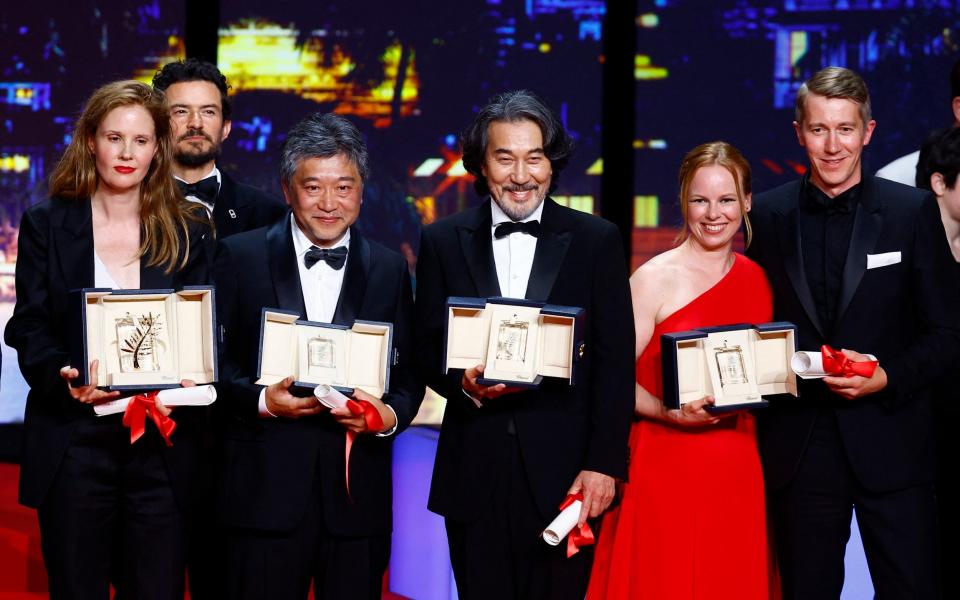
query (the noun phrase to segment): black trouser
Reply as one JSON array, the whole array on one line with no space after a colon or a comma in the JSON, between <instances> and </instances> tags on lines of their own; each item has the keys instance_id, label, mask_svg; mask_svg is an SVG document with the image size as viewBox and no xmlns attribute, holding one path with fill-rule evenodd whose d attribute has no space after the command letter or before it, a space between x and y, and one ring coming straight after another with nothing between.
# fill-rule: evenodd
<instances>
[{"instance_id":1,"label":"black trouser","mask_svg":"<svg viewBox=\"0 0 960 600\"><path fill-rule=\"evenodd\" d=\"M344 537L332 535L324 523L317 482L314 486L304 519L291 533L275 533L233 528L227 530L226 577L224 583L230 600L305 600L313 580L314 598L319 600L362 599L380 599L383 577L389 562L390 548L390 534L365 537Z\"/></svg>"},{"instance_id":2,"label":"black trouser","mask_svg":"<svg viewBox=\"0 0 960 600\"><path fill-rule=\"evenodd\" d=\"M555 548L546 544L539 536L555 515L545 517L537 509L523 465L516 436L511 435L507 463L497 468L500 476L494 485L491 504L477 519L464 523L449 519L445 520L452 564L460 600L512 600L563 599L582 600L585 594L593 555L592 547L585 548L571 558L566 558L566 540Z\"/></svg>"},{"instance_id":3,"label":"black trouser","mask_svg":"<svg viewBox=\"0 0 960 600\"><path fill-rule=\"evenodd\" d=\"M932 484L885 492L871 492L860 485L850 467L833 412L825 410L818 418L797 474L788 486L771 494L769 507L773 520L775 541L784 600L836 599L840 597L844 578L844 556L854 507L876 595L880 600L938 598L937 540L934 490Z\"/></svg>"},{"instance_id":4,"label":"black trouser","mask_svg":"<svg viewBox=\"0 0 960 600\"><path fill-rule=\"evenodd\" d=\"M107 599L111 581L123 600L182 600L184 592L184 523L173 494L161 451L163 442L152 423L148 423L143 437L131 446L128 430L120 424L121 415L87 420L79 424L51 487L38 511L42 551L48 575L51 599Z\"/></svg>"}]
</instances>

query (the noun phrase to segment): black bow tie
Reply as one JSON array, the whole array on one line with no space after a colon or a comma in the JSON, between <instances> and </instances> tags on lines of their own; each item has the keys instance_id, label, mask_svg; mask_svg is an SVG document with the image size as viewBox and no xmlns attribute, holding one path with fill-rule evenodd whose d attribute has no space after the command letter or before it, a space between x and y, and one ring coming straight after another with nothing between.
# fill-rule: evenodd
<instances>
[{"instance_id":1,"label":"black bow tie","mask_svg":"<svg viewBox=\"0 0 960 600\"><path fill-rule=\"evenodd\" d=\"M539 237L540 231L540 222L535 220L524 222L518 222L510 221L498 224L495 229L494 234L497 239L505 237L513 233L520 232L528 234L534 237Z\"/></svg>"},{"instance_id":2,"label":"black bow tie","mask_svg":"<svg viewBox=\"0 0 960 600\"><path fill-rule=\"evenodd\" d=\"M342 269L346 261L348 250L347 246L341 246L331 249L321 249L313 245L304 256L304 263L308 270L313 267L318 261L322 260L334 270L338 270Z\"/></svg>"},{"instance_id":3,"label":"black bow tie","mask_svg":"<svg viewBox=\"0 0 960 600\"><path fill-rule=\"evenodd\" d=\"M192 196L208 204L214 204L220 185L215 174L193 184L190 184L180 180L176 180L184 196Z\"/></svg>"}]
</instances>

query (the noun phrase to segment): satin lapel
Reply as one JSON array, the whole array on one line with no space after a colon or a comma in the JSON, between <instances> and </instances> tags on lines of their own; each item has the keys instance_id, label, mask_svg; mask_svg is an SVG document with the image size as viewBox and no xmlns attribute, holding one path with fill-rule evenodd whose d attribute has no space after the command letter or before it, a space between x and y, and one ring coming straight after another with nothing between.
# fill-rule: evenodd
<instances>
[{"instance_id":1,"label":"satin lapel","mask_svg":"<svg viewBox=\"0 0 960 600\"><path fill-rule=\"evenodd\" d=\"M544 202L544 207L541 219L541 234L537 242L536 249L526 292L526 299L546 302L558 275L566 253L570 243L572 234L562 228L562 212L552 199L548 198Z\"/></svg>"},{"instance_id":2,"label":"satin lapel","mask_svg":"<svg viewBox=\"0 0 960 600\"><path fill-rule=\"evenodd\" d=\"M302 318L306 318L306 312L299 278L299 274L295 260L295 252L291 230L291 222L289 218L284 218L268 228L266 235L267 254L275 293L279 304L278 308L293 311L298 311ZM255 285L259 282L249 282Z\"/></svg>"},{"instance_id":3,"label":"satin lapel","mask_svg":"<svg viewBox=\"0 0 960 600\"><path fill-rule=\"evenodd\" d=\"M92 287L95 285L94 270L94 252L91 205L89 200L72 200L64 203L64 210L60 211L60 219L54 228L60 232L54 240L64 280L68 290Z\"/></svg>"},{"instance_id":4,"label":"satin lapel","mask_svg":"<svg viewBox=\"0 0 960 600\"><path fill-rule=\"evenodd\" d=\"M872 180L868 179L864 185L859 207L856 212L851 239L845 263L841 287L840 302L838 308L838 322L844 315L866 270L866 255L874 250L882 228L883 218L882 203L873 189Z\"/></svg>"},{"instance_id":5,"label":"satin lapel","mask_svg":"<svg viewBox=\"0 0 960 600\"><path fill-rule=\"evenodd\" d=\"M476 209L476 218L473 223L458 228L457 232L462 250L468 269L473 280L479 297L501 296L492 249L492 235L491 231L492 223L489 200Z\"/></svg>"},{"instance_id":6,"label":"satin lapel","mask_svg":"<svg viewBox=\"0 0 960 600\"><path fill-rule=\"evenodd\" d=\"M368 242L352 228L345 272L337 305L333 318L333 323L350 326L356 319L363 302L366 289L370 263L370 247Z\"/></svg>"},{"instance_id":7,"label":"satin lapel","mask_svg":"<svg viewBox=\"0 0 960 600\"><path fill-rule=\"evenodd\" d=\"M777 214L777 230L785 270L808 317L820 334L824 336L824 331L820 323L816 308L806 275L803 263L801 241L797 206L792 206L786 214Z\"/></svg>"}]
</instances>

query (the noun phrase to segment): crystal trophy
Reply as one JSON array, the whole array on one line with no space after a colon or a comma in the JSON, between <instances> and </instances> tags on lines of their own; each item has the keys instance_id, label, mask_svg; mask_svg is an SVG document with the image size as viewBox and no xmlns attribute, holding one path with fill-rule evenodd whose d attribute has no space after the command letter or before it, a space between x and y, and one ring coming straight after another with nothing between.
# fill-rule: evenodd
<instances>
[{"instance_id":1,"label":"crystal trophy","mask_svg":"<svg viewBox=\"0 0 960 600\"><path fill-rule=\"evenodd\" d=\"M496 360L502 360L512 362L524 362L527 346L527 337L529 326L528 321L520 320L515 313L511 319L501 321L498 330Z\"/></svg>"},{"instance_id":2,"label":"crystal trophy","mask_svg":"<svg viewBox=\"0 0 960 600\"><path fill-rule=\"evenodd\" d=\"M309 339L307 343L308 359L308 372L315 375L323 369L336 368L335 353L336 346L334 340L330 338L316 336Z\"/></svg>"},{"instance_id":3,"label":"crystal trophy","mask_svg":"<svg viewBox=\"0 0 960 600\"><path fill-rule=\"evenodd\" d=\"M725 339L722 347L714 347L715 358L717 363L721 386L726 387L731 385L747 383L747 379L741 346L728 346Z\"/></svg>"},{"instance_id":4,"label":"crystal trophy","mask_svg":"<svg viewBox=\"0 0 960 600\"><path fill-rule=\"evenodd\" d=\"M123 317L115 319L121 373L134 373L148 371L158 371L160 367L157 355L158 347L157 340L158 334L162 326L160 315L149 313L135 317L128 312Z\"/></svg>"}]
</instances>

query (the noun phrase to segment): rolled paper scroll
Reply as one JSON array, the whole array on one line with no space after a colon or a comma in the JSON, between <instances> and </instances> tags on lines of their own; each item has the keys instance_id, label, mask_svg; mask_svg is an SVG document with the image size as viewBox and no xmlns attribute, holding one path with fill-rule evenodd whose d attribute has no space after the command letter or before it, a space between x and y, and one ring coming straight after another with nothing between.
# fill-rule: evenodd
<instances>
[{"instance_id":1,"label":"rolled paper scroll","mask_svg":"<svg viewBox=\"0 0 960 600\"><path fill-rule=\"evenodd\" d=\"M331 386L324 384L320 384L315 387L313 393L317 400L326 407L331 409L343 407L348 404L349 398Z\"/></svg>"},{"instance_id":2,"label":"rolled paper scroll","mask_svg":"<svg viewBox=\"0 0 960 600\"><path fill-rule=\"evenodd\" d=\"M578 526L578 521L583 499L582 492L574 494L569 494L559 506L560 513L543 532L542 537L550 545L558 545L563 538L567 537L567 545L566 554L568 559L578 553L581 547L594 544L595 537L588 523Z\"/></svg>"},{"instance_id":3,"label":"rolled paper scroll","mask_svg":"<svg viewBox=\"0 0 960 600\"><path fill-rule=\"evenodd\" d=\"M570 533L577 524L582 503L580 500L575 500L563 509L558 515L546 528L542 534L543 539L549 544L553 546L559 545L562 540Z\"/></svg>"},{"instance_id":4,"label":"rolled paper scroll","mask_svg":"<svg viewBox=\"0 0 960 600\"><path fill-rule=\"evenodd\" d=\"M167 407L180 406L205 406L213 403L217 397L216 388L211 385L174 388L159 391L158 396L161 402ZM94 409L96 416L104 416L124 412L131 401L132 397L126 397L94 405Z\"/></svg>"}]
</instances>

